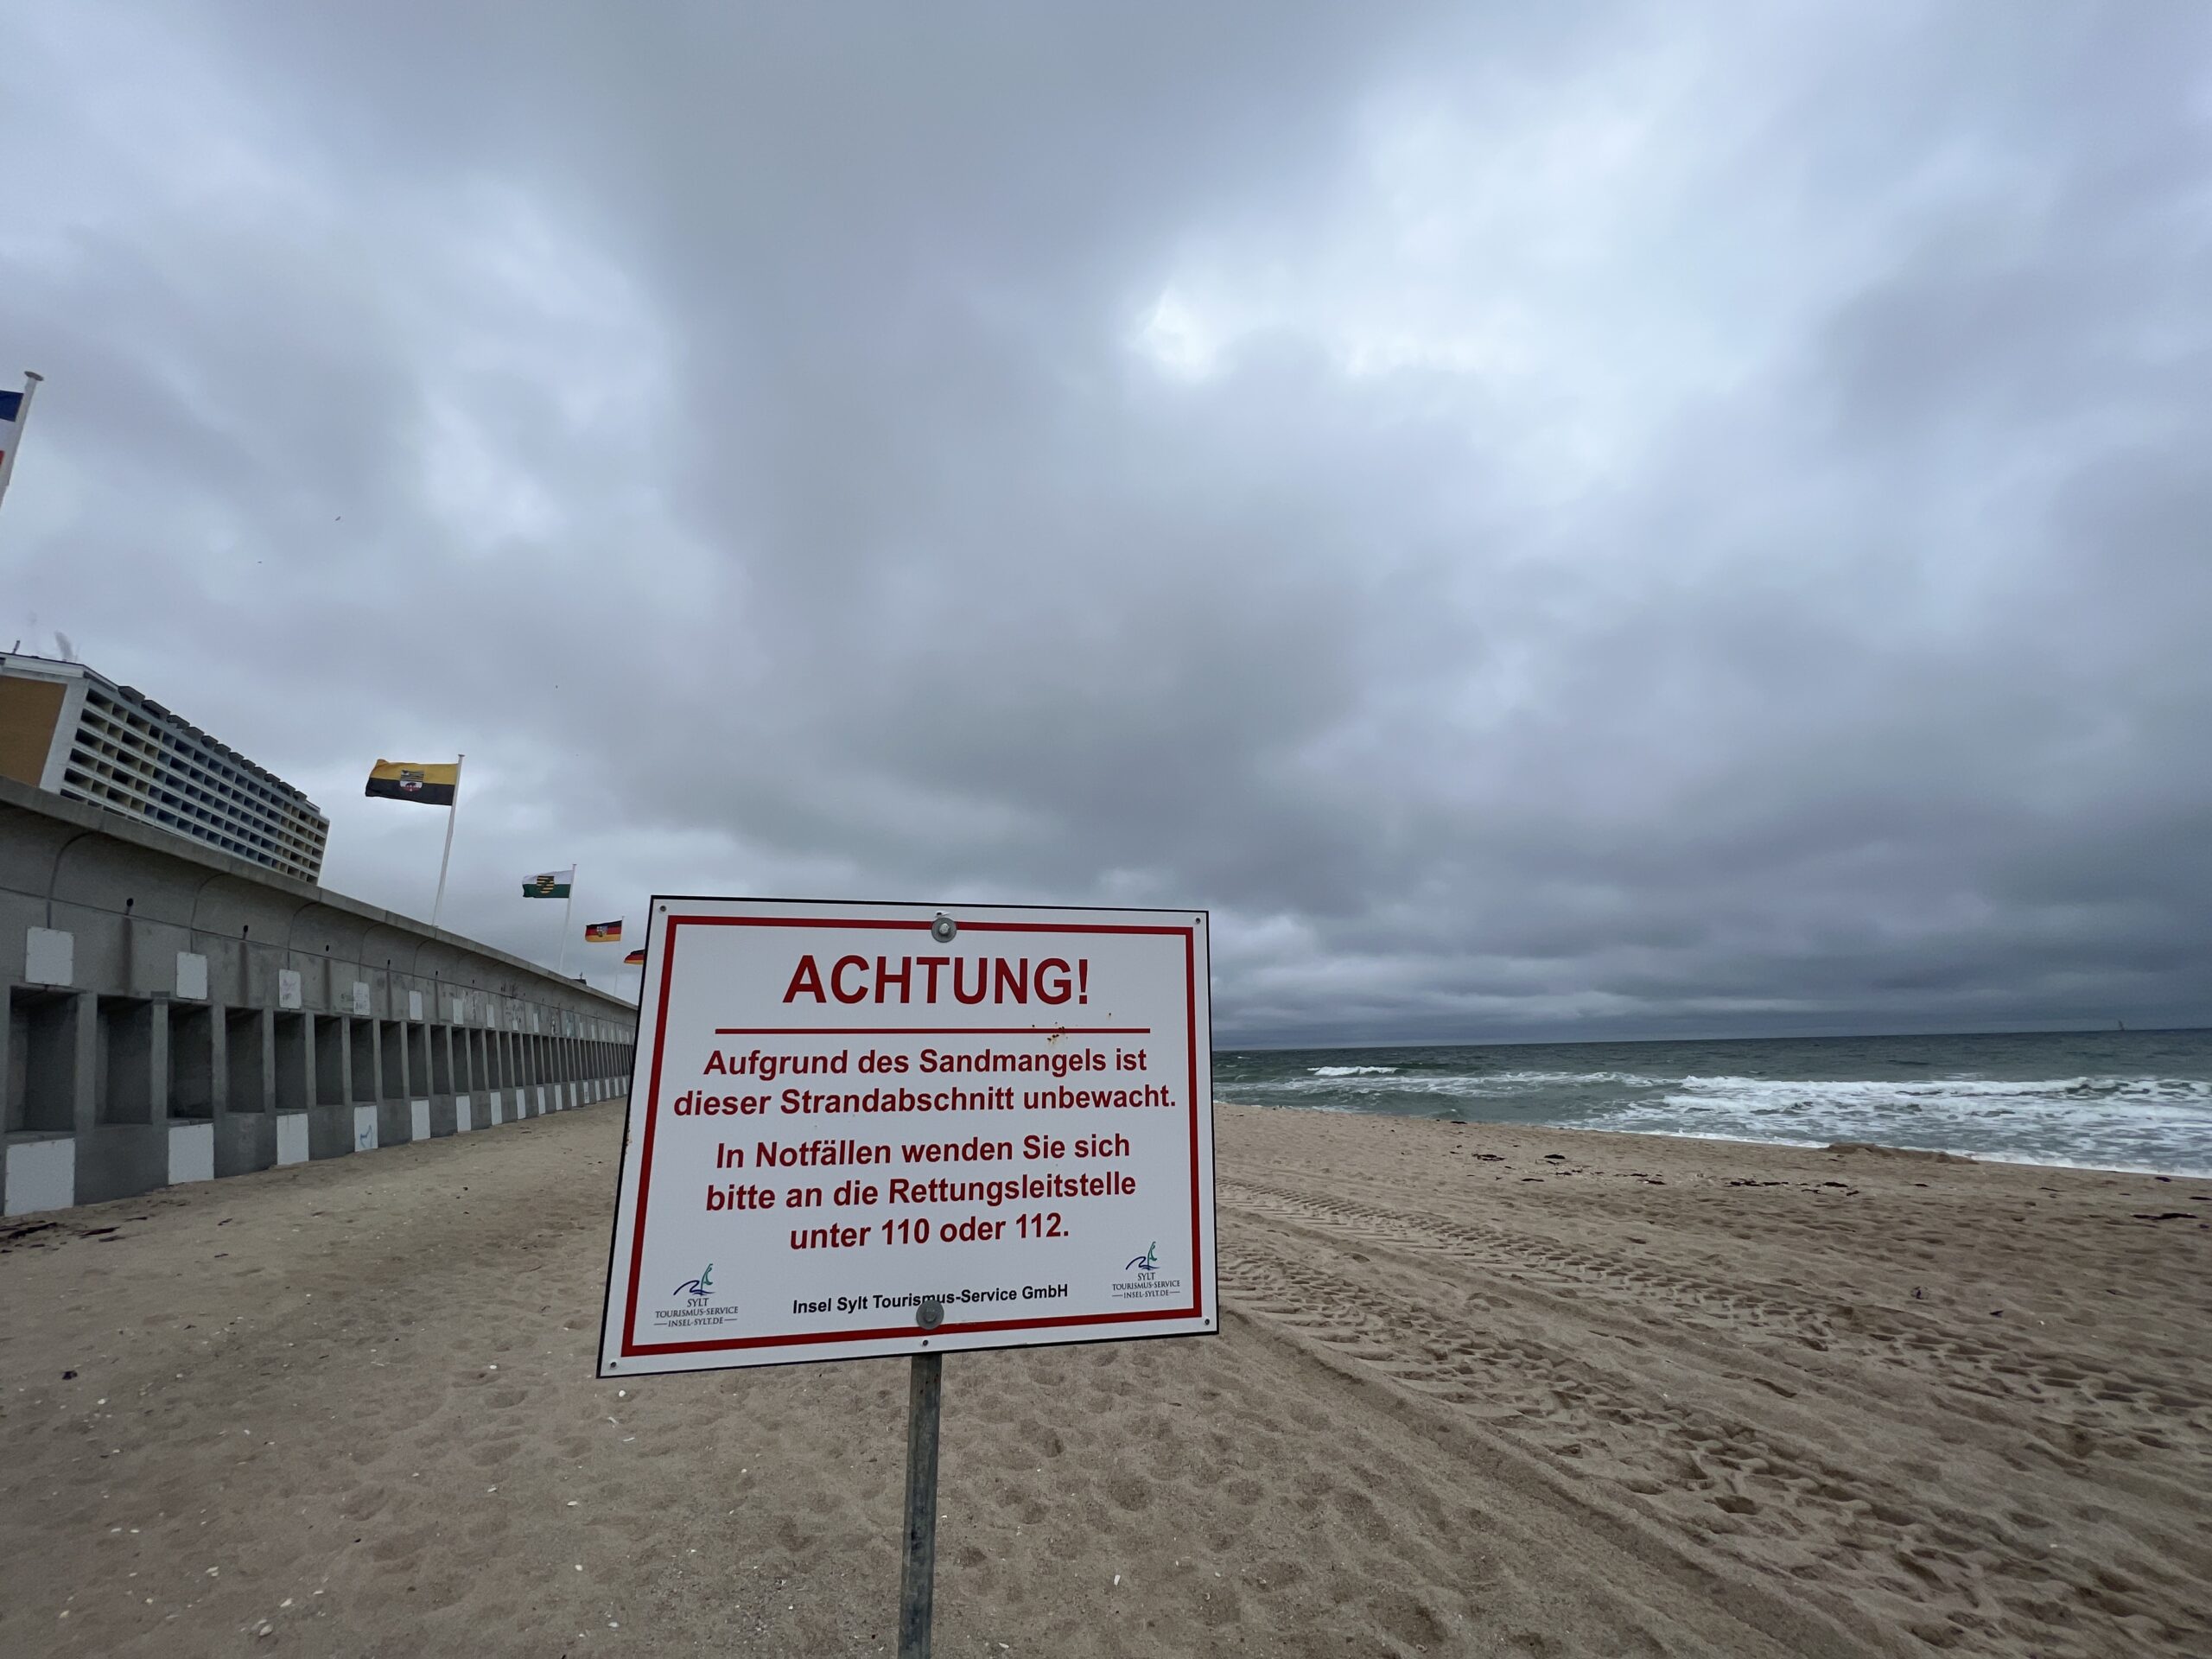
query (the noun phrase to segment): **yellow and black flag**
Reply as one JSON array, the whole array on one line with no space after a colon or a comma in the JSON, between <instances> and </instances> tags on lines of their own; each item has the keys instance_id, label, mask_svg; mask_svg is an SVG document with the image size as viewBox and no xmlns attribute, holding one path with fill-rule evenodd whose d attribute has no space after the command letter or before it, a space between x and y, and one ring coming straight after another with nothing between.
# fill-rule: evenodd
<instances>
[{"instance_id":1,"label":"yellow and black flag","mask_svg":"<svg viewBox=\"0 0 2212 1659\"><path fill-rule=\"evenodd\" d=\"M435 805L453 805L460 772L459 763L399 763L378 759L369 777L365 792L368 798L385 798Z\"/></svg>"}]
</instances>

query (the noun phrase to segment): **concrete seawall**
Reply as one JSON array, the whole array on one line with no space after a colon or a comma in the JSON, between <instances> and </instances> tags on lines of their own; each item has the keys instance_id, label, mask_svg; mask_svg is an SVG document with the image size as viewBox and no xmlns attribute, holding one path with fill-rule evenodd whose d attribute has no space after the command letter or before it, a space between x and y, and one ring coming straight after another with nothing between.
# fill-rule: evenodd
<instances>
[{"instance_id":1,"label":"concrete seawall","mask_svg":"<svg viewBox=\"0 0 2212 1659\"><path fill-rule=\"evenodd\" d=\"M486 946L442 932L109 812L0 779L0 976L8 1015L0 1027L5 1116L0 1156L7 1216L132 1196L156 1187L487 1128L626 1090L636 1017L632 1005Z\"/></svg>"}]
</instances>

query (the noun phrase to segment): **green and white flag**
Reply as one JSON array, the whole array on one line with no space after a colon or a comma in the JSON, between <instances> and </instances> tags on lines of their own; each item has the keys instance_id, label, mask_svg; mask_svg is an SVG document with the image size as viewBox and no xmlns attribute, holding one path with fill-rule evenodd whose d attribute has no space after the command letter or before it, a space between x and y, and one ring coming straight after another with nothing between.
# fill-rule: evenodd
<instances>
[{"instance_id":1,"label":"green and white flag","mask_svg":"<svg viewBox=\"0 0 2212 1659\"><path fill-rule=\"evenodd\" d=\"M531 898L569 899L571 895L575 866L565 871L543 873L526 879L523 884L524 897Z\"/></svg>"}]
</instances>

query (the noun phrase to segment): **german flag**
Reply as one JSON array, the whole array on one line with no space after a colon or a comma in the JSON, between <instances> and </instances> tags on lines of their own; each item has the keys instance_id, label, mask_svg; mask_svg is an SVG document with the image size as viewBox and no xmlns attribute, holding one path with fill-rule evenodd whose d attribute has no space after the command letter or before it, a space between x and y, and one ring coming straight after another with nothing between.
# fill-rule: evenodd
<instances>
[{"instance_id":1,"label":"german flag","mask_svg":"<svg viewBox=\"0 0 2212 1659\"><path fill-rule=\"evenodd\" d=\"M622 965L641 967L645 964L645 952L642 948L628 952L623 959Z\"/></svg>"},{"instance_id":2,"label":"german flag","mask_svg":"<svg viewBox=\"0 0 2212 1659\"><path fill-rule=\"evenodd\" d=\"M618 943L621 937L622 924L620 920L587 925L584 934L586 944Z\"/></svg>"},{"instance_id":3,"label":"german flag","mask_svg":"<svg viewBox=\"0 0 2212 1659\"><path fill-rule=\"evenodd\" d=\"M365 793L368 798L384 798L429 804L450 806L454 804L460 772L460 763L403 763L378 760L369 776Z\"/></svg>"}]
</instances>

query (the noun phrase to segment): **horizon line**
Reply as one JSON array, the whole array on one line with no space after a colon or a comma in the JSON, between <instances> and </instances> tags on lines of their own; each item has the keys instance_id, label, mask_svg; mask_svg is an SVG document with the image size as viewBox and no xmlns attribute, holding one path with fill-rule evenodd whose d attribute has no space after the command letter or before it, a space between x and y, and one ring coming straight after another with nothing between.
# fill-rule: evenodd
<instances>
[{"instance_id":1,"label":"horizon line","mask_svg":"<svg viewBox=\"0 0 2212 1659\"><path fill-rule=\"evenodd\" d=\"M2108 1027L1950 1030L1853 1031L1777 1034L1548 1038L1541 1037L1470 1039L1370 1039L1335 1042L1309 1041L1214 1042L1213 1052L1284 1052L1414 1048L1472 1048L1519 1046L1615 1046L1666 1044L1731 1042L1773 1042L2041 1035L2089 1036L2170 1034L2212 1032L2212 1025L2145 1026L2118 1030Z\"/></svg>"}]
</instances>

